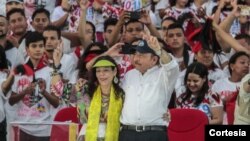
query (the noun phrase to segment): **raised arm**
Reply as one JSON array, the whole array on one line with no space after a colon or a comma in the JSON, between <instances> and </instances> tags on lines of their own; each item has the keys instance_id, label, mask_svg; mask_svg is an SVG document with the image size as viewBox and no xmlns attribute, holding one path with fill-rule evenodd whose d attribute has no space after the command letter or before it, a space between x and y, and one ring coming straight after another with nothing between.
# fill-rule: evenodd
<instances>
[{"instance_id":1,"label":"raised arm","mask_svg":"<svg viewBox=\"0 0 250 141\"><path fill-rule=\"evenodd\" d=\"M109 49L109 50L98 56L94 58L86 64L87 71L88 69L89 71L92 67L96 59L101 56L105 56L107 55L113 57L120 57L124 55L120 54L121 48L123 44L124 46L124 43L118 43L116 44L110 48Z\"/></svg>"},{"instance_id":2,"label":"raised arm","mask_svg":"<svg viewBox=\"0 0 250 141\"><path fill-rule=\"evenodd\" d=\"M84 47L86 47L88 43L88 40L87 42L85 38L86 32L86 28L85 30L86 24L86 12L89 5L89 1L83 0L80 1L81 13L79 25L79 35L81 43Z\"/></svg>"},{"instance_id":3,"label":"raised arm","mask_svg":"<svg viewBox=\"0 0 250 141\"><path fill-rule=\"evenodd\" d=\"M129 17L129 12L125 11L122 11L119 19L116 25L115 26L114 31L112 32L110 36L114 38L111 38L110 42L110 46L112 46L116 44L119 40L119 35L121 31L122 27L123 28L125 21L125 19L129 19L130 15Z\"/></svg>"},{"instance_id":4,"label":"raised arm","mask_svg":"<svg viewBox=\"0 0 250 141\"><path fill-rule=\"evenodd\" d=\"M222 10L225 5L225 0L220 0L215 13L214 12L214 17L213 18L214 22L218 24L220 21L221 10Z\"/></svg>"},{"instance_id":5,"label":"raised arm","mask_svg":"<svg viewBox=\"0 0 250 141\"><path fill-rule=\"evenodd\" d=\"M152 36L154 36L158 38L161 38L161 36L157 29L156 28L153 24L150 16L150 11L142 11L142 15L140 19L138 20L141 22L145 24L150 32Z\"/></svg>"},{"instance_id":6,"label":"raised arm","mask_svg":"<svg viewBox=\"0 0 250 141\"><path fill-rule=\"evenodd\" d=\"M14 72L12 71L10 71L10 73L7 78L2 84L1 86L2 88L3 93L6 97L6 95L9 91L11 87L12 83L13 85L14 76Z\"/></svg>"},{"instance_id":7,"label":"raised arm","mask_svg":"<svg viewBox=\"0 0 250 141\"><path fill-rule=\"evenodd\" d=\"M219 35L222 41L223 41L230 45L234 50L239 51L243 51L249 54L250 54L250 52L247 48L243 47L239 42L238 44L238 41L234 39L231 35L227 33L214 22L213 21L213 25L215 32L216 30L217 35Z\"/></svg>"},{"instance_id":8,"label":"raised arm","mask_svg":"<svg viewBox=\"0 0 250 141\"><path fill-rule=\"evenodd\" d=\"M237 0L232 0L231 3L231 4L233 8L233 10L231 12L219 25L222 29L228 33L229 33L231 26L236 18L238 18L239 14L237 2Z\"/></svg>"},{"instance_id":9,"label":"raised arm","mask_svg":"<svg viewBox=\"0 0 250 141\"><path fill-rule=\"evenodd\" d=\"M147 42L150 48L154 50L157 55L159 56L161 64L165 64L169 63L172 59L170 55L164 50L163 50L159 44L159 43L156 37L147 35L142 37L147 41Z\"/></svg>"}]
</instances>

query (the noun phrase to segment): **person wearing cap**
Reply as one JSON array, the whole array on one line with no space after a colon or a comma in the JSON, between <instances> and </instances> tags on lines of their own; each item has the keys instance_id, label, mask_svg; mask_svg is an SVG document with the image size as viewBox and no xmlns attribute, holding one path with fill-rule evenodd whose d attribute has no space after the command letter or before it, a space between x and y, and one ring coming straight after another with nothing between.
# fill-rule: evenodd
<instances>
[{"instance_id":1,"label":"person wearing cap","mask_svg":"<svg viewBox=\"0 0 250 141\"><path fill-rule=\"evenodd\" d=\"M131 44L135 46L135 53L133 57L134 66L135 68L126 73L122 85L122 87L125 92L125 98L124 102L121 116L120 120L122 125L119 137L119 141L160 141L164 141L168 140L166 133L168 121L164 120L163 115L166 113L168 106L174 87L177 78L179 73L179 69L178 64L175 59L161 48L156 37L150 36L144 36L144 39L139 39Z\"/></svg>"},{"instance_id":2,"label":"person wearing cap","mask_svg":"<svg viewBox=\"0 0 250 141\"><path fill-rule=\"evenodd\" d=\"M16 8L20 9L24 9L23 0L6 0L6 13L7 13L11 10Z\"/></svg>"},{"instance_id":3,"label":"person wearing cap","mask_svg":"<svg viewBox=\"0 0 250 141\"><path fill-rule=\"evenodd\" d=\"M81 141L85 138L85 141L118 141L118 136L120 128L120 123L119 119L123 103L123 98L124 92L119 85L119 81L120 81L119 77L118 66L112 58L108 56L100 56L95 62L91 70L91 77L88 82L83 85L84 81L78 81L75 88L76 88L78 100L83 102L78 102L77 107L80 114L80 120L83 125L78 140Z\"/></svg>"}]
</instances>

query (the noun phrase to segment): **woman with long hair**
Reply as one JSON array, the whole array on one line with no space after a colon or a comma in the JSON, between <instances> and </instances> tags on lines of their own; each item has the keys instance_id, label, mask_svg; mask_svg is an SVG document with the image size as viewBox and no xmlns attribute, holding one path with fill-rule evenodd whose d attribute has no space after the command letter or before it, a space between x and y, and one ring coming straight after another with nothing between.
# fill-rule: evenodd
<instances>
[{"instance_id":1,"label":"woman with long hair","mask_svg":"<svg viewBox=\"0 0 250 141\"><path fill-rule=\"evenodd\" d=\"M76 87L78 99L77 106L79 110L80 118L81 122L83 125L80 135L79 140L85 139L87 141L95 141L100 139L105 141L118 140L118 135L120 127L120 123L119 119L123 103L123 98L124 92L119 85L120 79L119 75L118 66L112 58L108 56L100 56L95 62L91 70L91 75L86 83L82 82L78 82Z\"/></svg>"},{"instance_id":2,"label":"woman with long hair","mask_svg":"<svg viewBox=\"0 0 250 141\"><path fill-rule=\"evenodd\" d=\"M207 67L200 63L196 62L193 63L187 67L186 73L184 78L185 88L186 86L186 91L177 98L176 103L177 108L183 108L198 109L202 111L208 116L209 120L209 124L221 124L222 122L223 107L222 102L218 94L216 93L212 93L210 89L209 90L208 79L208 72Z\"/></svg>"}]
</instances>

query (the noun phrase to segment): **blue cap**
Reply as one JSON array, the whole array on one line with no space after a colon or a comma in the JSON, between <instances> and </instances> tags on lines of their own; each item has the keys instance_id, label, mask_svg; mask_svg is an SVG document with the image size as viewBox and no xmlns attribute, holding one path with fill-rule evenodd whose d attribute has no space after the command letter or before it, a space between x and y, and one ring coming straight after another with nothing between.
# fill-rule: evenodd
<instances>
[{"instance_id":1,"label":"blue cap","mask_svg":"<svg viewBox=\"0 0 250 141\"><path fill-rule=\"evenodd\" d=\"M151 53L155 55L156 55L155 51L149 47L146 41L144 40L139 40L138 44L135 48L135 50L139 52L140 53Z\"/></svg>"}]
</instances>

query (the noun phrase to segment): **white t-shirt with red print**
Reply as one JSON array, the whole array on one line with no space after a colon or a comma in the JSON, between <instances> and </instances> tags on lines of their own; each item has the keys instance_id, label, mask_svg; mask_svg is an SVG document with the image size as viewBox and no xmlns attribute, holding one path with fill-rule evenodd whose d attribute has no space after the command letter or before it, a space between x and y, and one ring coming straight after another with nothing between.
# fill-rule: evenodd
<instances>
[{"instance_id":1,"label":"white t-shirt with red print","mask_svg":"<svg viewBox=\"0 0 250 141\"><path fill-rule=\"evenodd\" d=\"M211 119L212 115L211 110L211 108L216 107L218 107L223 106L222 101L217 93L214 93L209 90L208 93L206 93L204 98L202 102L197 106L195 105L196 97L193 95L191 95L191 97L183 102L182 102L185 97L186 93L181 94L177 99L176 102L177 108L190 109L197 109L203 112Z\"/></svg>"},{"instance_id":2,"label":"white t-shirt with red print","mask_svg":"<svg viewBox=\"0 0 250 141\"><path fill-rule=\"evenodd\" d=\"M224 71L218 68L214 68L216 69L209 69L208 71L209 75L208 73L208 78L211 83L211 85L214 84L215 81L222 79L226 77L226 74L223 72Z\"/></svg>"},{"instance_id":3,"label":"white t-shirt with red print","mask_svg":"<svg viewBox=\"0 0 250 141\"><path fill-rule=\"evenodd\" d=\"M220 80L219 80L215 82L211 89L214 93L218 93L223 101L227 98L233 95L234 93L238 92L238 91L240 87L240 82L232 82L228 79L230 78L225 78ZM224 113L223 120L223 124L228 124L227 115L225 111Z\"/></svg>"},{"instance_id":4,"label":"white t-shirt with red print","mask_svg":"<svg viewBox=\"0 0 250 141\"><path fill-rule=\"evenodd\" d=\"M176 19L178 19L178 17L185 13L187 13L191 11L191 9L189 8L180 9L175 7L175 6L171 7L170 7L165 10L166 16L165 14L164 18L168 17L172 17Z\"/></svg>"},{"instance_id":5,"label":"white t-shirt with red print","mask_svg":"<svg viewBox=\"0 0 250 141\"><path fill-rule=\"evenodd\" d=\"M40 8L44 8L50 12L51 13L52 13L55 7L56 1L57 0L24 0L24 4L25 14L27 18L31 17L35 10Z\"/></svg>"},{"instance_id":6,"label":"white t-shirt with red print","mask_svg":"<svg viewBox=\"0 0 250 141\"><path fill-rule=\"evenodd\" d=\"M226 76L222 70L217 68L216 68L212 70L208 70L209 75L208 73L209 86L211 87L214 83L215 81L225 78ZM184 82L184 78L186 73L186 69L182 71L179 75L175 85L175 90L177 98L179 96L186 91L186 88Z\"/></svg>"},{"instance_id":7,"label":"white t-shirt with red print","mask_svg":"<svg viewBox=\"0 0 250 141\"><path fill-rule=\"evenodd\" d=\"M41 93L40 95L37 89L31 95L27 94L24 98L17 103L12 106L16 106L16 111L17 111L14 116L15 116L15 121L20 122L27 122L36 123L49 122L51 121L51 117L50 113L51 105L47 100ZM20 129L27 133L32 135L35 136L49 136L50 134L50 129L48 125L20 125ZM12 87L12 91L18 94L21 92L28 86L33 82L33 76L21 75L17 75L16 74L14 83ZM36 71L34 76L37 79L41 78L45 80L46 84L46 91L50 93L50 80L51 82L50 76L51 68L47 67L45 67L41 69Z\"/></svg>"}]
</instances>

